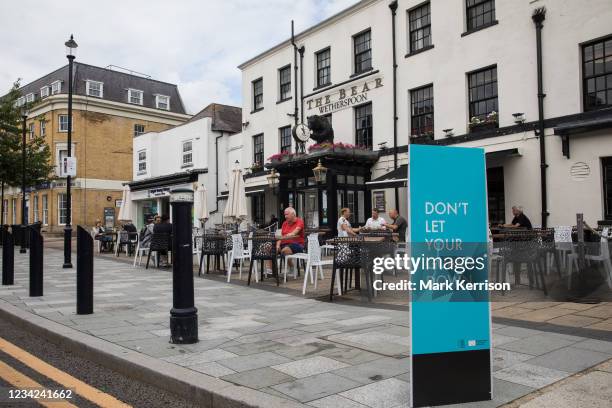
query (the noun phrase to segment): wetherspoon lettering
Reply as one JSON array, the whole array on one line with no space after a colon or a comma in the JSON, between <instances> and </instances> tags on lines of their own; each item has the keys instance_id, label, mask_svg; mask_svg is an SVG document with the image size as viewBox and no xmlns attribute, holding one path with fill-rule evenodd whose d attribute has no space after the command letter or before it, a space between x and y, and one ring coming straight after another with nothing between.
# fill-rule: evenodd
<instances>
[{"instance_id":1,"label":"wetherspoon lettering","mask_svg":"<svg viewBox=\"0 0 612 408\"><path fill-rule=\"evenodd\" d=\"M337 92L330 94L306 100L307 108L308 111L315 110L317 114L323 115L368 101L368 91L379 88L383 86L382 78L378 77L360 84L351 86L344 88L340 88Z\"/></svg>"}]
</instances>

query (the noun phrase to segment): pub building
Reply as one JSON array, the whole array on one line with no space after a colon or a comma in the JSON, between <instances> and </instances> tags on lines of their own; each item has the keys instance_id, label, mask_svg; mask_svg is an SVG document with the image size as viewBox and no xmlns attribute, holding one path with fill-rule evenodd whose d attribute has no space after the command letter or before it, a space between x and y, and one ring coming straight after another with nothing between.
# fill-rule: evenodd
<instances>
[{"instance_id":1,"label":"pub building","mask_svg":"<svg viewBox=\"0 0 612 408\"><path fill-rule=\"evenodd\" d=\"M534 226L576 225L576 213L582 213L590 226L612 221L612 63L612 9L607 0L593 0L586 9L578 2L518 2L495 0L442 2L415 0L362 0L242 63L242 99L241 166L247 170L245 176L250 222L263 223L273 214L282 215L283 206L293 205L309 227L335 229L340 207L352 208L352 226L364 225L373 207L389 222L388 210L395 207L406 218L408 208L407 173L409 145L414 143L484 148L486 155L489 221L494 224L511 222L513 205L521 205ZM333 138L320 139L323 118L333 130ZM316 180L314 170L320 162L326 172L324 180Z\"/></svg>"}]
</instances>

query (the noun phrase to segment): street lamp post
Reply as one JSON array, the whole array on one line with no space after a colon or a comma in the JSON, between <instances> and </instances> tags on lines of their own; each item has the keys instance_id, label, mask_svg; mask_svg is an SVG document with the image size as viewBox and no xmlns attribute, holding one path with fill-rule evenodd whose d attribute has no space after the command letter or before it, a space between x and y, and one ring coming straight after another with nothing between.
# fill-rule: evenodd
<instances>
[{"instance_id":1,"label":"street lamp post","mask_svg":"<svg viewBox=\"0 0 612 408\"><path fill-rule=\"evenodd\" d=\"M21 188L22 192L21 212L21 244L20 253L26 253L26 222L27 224L26 215L26 130L27 112L24 110L22 114L22 184Z\"/></svg>"},{"instance_id":2,"label":"street lamp post","mask_svg":"<svg viewBox=\"0 0 612 408\"><path fill-rule=\"evenodd\" d=\"M73 86L73 62L75 58L76 50L78 46L71 35L69 40L65 43L68 61L69 61L68 76L68 115L67 138L67 157L70 158L72 154L72 108ZM71 237L72 233L71 222L71 176L68 174L66 178L66 220L64 232L64 261L63 268L72 268L71 255Z\"/></svg>"}]
</instances>

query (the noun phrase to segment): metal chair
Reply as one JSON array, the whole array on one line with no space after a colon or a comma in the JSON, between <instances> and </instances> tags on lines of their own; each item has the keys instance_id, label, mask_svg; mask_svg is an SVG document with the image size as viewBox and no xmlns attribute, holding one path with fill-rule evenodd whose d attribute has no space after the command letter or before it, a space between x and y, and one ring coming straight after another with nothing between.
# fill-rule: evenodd
<instances>
[{"instance_id":1,"label":"metal chair","mask_svg":"<svg viewBox=\"0 0 612 408\"><path fill-rule=\"evenodd\" d=\"M160 252L167 251L170 256L171 250L171 233L166 233L154 232L151 238L147 259L146 265L145 269L148 269L150 259L153 252L157 253L156 254L156 258L158 257Z\"/></svg>"},{"instance_id":2,"label":"metal chair","mask_svg":"<svg viewBox=\"0 0 612 408\"><path fill-rule=\"evenodd\" d=\"M226 236L219 234L206 234L202 236L202 243L200 251L200 258L198 276L201 276L204 259L206 255L206 274L209 274L210 264L210 257L214 256L215 266L218 270L220 266L220 260L224 255L226 251Z\"/></svg>"},{"instance_id":3,"label":"metal chair","mask_svg":"<svg viewBox=\"0 0 612 408\"><path fill-rule=\"evenodd\" d=\"M521 265L525 263L527 267L529 288L541 288L546 296L547 291L544 272L545 266L541 261L545 260L541 256L543 247L540 234L536 231L520 230L522 231L507 231L503 233L506 235L506 243L500 247L500 253L503 257L502 273L501 280L502 283L506 281L507 265L512 263L515 276L515 284L520 284Z\"/></svg>"},{"instance_id":4,"label":"metal chair","mask_svg":"<svg viewBox=\"0 0 612 408\"><path fill-rule=\"evenodd\" d=\"M251 259L249 268L248 285L250 285L253 268L254 265L258 260L261 264L261 279L264 280L264 261L271 261L273 274L276 278L277 287L280 284L277 261L276 240L273 236L265 235L255 235L251 238L252 244Z\"/></svg>"},{"instance_id":5,"label":"metal chair","mask_svg":"<svg viewBox=\"0 0 612 408\"><path fill-rule=\"evenodd\" d=\"M355 288L360 289L360 279L359 272L362 266L363 237L338 237L333 240L334 244L334 253L332 267L332 275L330 289L330 301L333 301L333 293L336 280L336 274L339 273L340 285L338 288L338 295L342 295L342 290L347 291L348 289L349 272L355 274Z\"/></svg>"}]
</instances>

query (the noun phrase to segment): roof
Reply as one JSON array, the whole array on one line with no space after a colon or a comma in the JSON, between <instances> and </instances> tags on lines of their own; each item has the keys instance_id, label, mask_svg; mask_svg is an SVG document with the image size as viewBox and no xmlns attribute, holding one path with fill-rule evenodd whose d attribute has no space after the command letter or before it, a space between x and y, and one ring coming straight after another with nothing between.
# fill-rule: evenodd
<instances>
[{"instance_id":1,"label":"roof","mask_svg":"<svg viewBox=\"0 0 612 408\"><path fill-rule=\"evenodd\" d=\"M360 0L360 1L328 18L295 35L295 40L298 41L310 34L347 16L379 0ZM238 68L242 70L254 62L291 44L291 38L290 38L255 56L239 65Z\"/></svg>"},{"instance_id":2,"label":"roof","mask_svg":"<svg viewBox=\"0 0 612 408\"><path fill-rule=\"evenodd\" d=\"M103 83L103 99L118 102L127 103L127 89L131 88L143 91L143 106L149 108L156 109L156 95L170 96L170 112L181 114L187 114L179 93L177 85L155 80L148 78L106 68L102 68L75 61L73 73L74 94L86 96L86 80L98 81ZM62 81L61 94L68 94L68 64L20 88L22 95L33 93L36 99L40 100L40 89L56 81Z\"/></svg>"},{"instance_id":3,"label":"roof","mask_svg":"<svg viewBox=\"0 0 612 408\"><path fill-rule=\"evenodd\" d=\"M387 188L402 187L407 187L408 168L408 164L403 164L387 173L373 180L366 183L366 188L369 189Z\"/></svg>"},{"instance_id":4,"label":"roof","mask_svg":"<svg viewBox=\"0 0 612 408\"><path fill-rule=\"evenodd\" d=\"M212 103L207 106L202 110L193 116L187 123L204 118L212 118L212 122L211 127L213 131L220 131L234 133L240 132L242 128L242 109L234 106Z\"/></svg>"}]
</instances>

